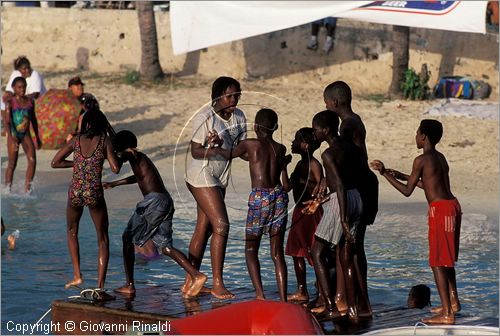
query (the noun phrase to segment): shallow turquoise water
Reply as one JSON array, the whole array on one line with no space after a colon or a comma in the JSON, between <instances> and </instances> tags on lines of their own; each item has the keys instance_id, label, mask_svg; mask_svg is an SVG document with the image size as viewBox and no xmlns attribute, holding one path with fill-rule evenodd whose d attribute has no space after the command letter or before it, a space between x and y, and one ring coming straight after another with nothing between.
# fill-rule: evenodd
<instances>
[{"instance_id":1,"label":"shallow turquoise water","mask_svg":"<svg viewBox=\"0 0 500 336\"><path fill-rule=\"evenodd\" d=\"M7 328L7 322L34 324L49 308L53 299L61 299L78 292L64 289L64 284L71 276L71 264L67 250L65 230L65 213L67 181L61 177L61 182L38 188L33 196L2 195L2 214L7 226L6 235L17 229L21 232L15 251L6 250L6 236L2 237L1 320L1 334L13 334ZM427 259L425 203L408 203L400 206L382 204L377 222L367 230L366 247L369 264L369 289L371 302L405 306L410 287L423 282L431 287L433 305L437 305L439 300ZM465 214L463 219L460 258L456 268L459 293L463 307L463 314L498 319L498 218L489 219L484 214ZM107 196L110 219L110 261L106 284L106 288L115 288L123 284L124 278L121 254L121 233L140 196L135 187L125 187ZM224 272L226 285L230 288L252 286L246 269L243 247L243 221L245 210L237 208L244 200L228 196L230 205L231 229ZM174 281L180 284L183 278L183 271L168 258L136 265L137 287L159 284ZM80 225L80 241L82 268L87 288L96 284L96 258L97 250L94 227L86 210ZM173 193L177 208L174 223L174 244L185 253L193 230L195 210L190 195L183 193L184 203ZM274 267L269 255L269 245L266 238L262 240L261 255L263 281L266 291L275 291ZM295 290L295 277L291 258L287 258L289 275L289 293ZM309 291L313 292L314 271L308 268ZM210 275L208 250L201 269ZM110 198L123 197L124 201ZM43 320L49 322L50 315Z\"/></svg>"}]
</instances>

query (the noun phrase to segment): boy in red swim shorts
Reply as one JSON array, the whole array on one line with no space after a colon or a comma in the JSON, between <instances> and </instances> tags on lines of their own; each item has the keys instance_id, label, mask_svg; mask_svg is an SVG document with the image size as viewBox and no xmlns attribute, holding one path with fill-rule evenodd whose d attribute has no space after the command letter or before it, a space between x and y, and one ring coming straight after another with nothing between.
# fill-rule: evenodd
<instances>
[{"instance_id":1,"label":"boy in red swim shorts","mask_svg":"<svg viewBox=\"0 0 500 336\"><path fill-rule=\"evenodd\" d=\"M373 170L377 170L398 190L405 196L410 196L416 186L423 189L429 205L428 215L429 263L433 271L442 306L431 310L438 315L421 320L425 323L436 324L455 324L455 313L461 309L456 286L456 278L454 266L458 258L461 217L461 209L458 201L451 192L449 178L449 168L445 156L434 148L441 138L443 131L442 123L435 120L426 119L421 122L416 134L416 144L418 149L423 149L423 153L414 160L411 175L407 175L395 170L387 169L381 161L375 160L370 164ZM408 182L405 185L399 180Z\"/></svg>"}]
</instances>

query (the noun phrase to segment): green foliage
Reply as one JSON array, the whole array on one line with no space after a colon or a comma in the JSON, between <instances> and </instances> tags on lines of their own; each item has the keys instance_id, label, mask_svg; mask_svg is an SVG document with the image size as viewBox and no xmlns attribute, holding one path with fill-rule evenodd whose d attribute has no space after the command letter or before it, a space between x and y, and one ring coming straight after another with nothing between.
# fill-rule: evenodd
<instances>
[{"instance_id":1,"label":"green foliage","mask_svg":"<svg viewBox=\"0 0 500 336\"><path fill-rule=\"evenodd\" d=\"M404 98L412 100L422 100L430 98L430 89L428 85L429 75L428 71L424 71L420 74L417 74L414 69L410 68L405 71L404 80L401 84L401 88L403 92Z\"/></svg>"},{"instance_id":2,"label":"green foliage","mask_svg":"<svg viewBox=\"0 0 500 336\"><path fill-rule=\"evenodd\" d=\"M140 75L138 71L134 70L128 70L126 74L124 80L126 84L132 85L139 81L140 77Z\"/></svg>"}]
</instances>

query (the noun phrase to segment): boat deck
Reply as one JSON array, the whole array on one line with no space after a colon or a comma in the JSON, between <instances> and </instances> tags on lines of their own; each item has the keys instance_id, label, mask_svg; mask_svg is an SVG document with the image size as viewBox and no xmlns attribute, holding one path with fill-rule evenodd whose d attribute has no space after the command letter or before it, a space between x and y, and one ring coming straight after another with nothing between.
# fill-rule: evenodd
<instances>
[{"instance_id":1,"label":"boat deck","mask_svg":"<svg viewBox=\"0 0 500 336\"><path fill-rule=\"evenodd\" d=\"M52 304L52 322L61 326L55 333L64 334L123 334L127 331L119 328L121 326L130 325L135 321L153 324L159 321L167 321L192 315L200 312L218 308L231 303L254 300L254 288L242 288L232 289L236 295L235 299L221 301L214 298L209 294L202 294L198 298L187 300L183 299L179 289L180 283L160 286L138 287L135 298L127 298L114 292L115 300L96 304L84 299L75 299L55 300ZM390 306L382 304L373 304L374 315L373 319L362 321L358 324L324 322L320 322L326 334L360 334L378 329L409 326L413 326L424 317L429 315L428 310L410 309L400 306ZM483 318L469 315L465 312L460 312L457 316L456 324L490 326L498 327L498 318ZM64 324L68 321L74 321L75 330L66 329ZM278 294L266 292L268 299L278 300ZM108 330L112 326L116 330ZM106 324L108 328L103 328Z\"/></svg>"}]
</instances>

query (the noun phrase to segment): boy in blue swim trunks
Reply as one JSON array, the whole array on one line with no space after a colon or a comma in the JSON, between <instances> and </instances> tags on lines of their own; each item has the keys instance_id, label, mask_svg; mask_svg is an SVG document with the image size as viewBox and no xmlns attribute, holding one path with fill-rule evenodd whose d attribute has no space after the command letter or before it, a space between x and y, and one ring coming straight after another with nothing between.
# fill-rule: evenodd
<instances>
[{"instance_id":1,"label":"boy in blue swim trunks","mask_svg":"<svg viewBox=\"0 0 500 336\"><path fill-rule=\"evenodd\" d=\"M103 187L107 189L122 185L137 183L144 196L143 200L137 204L136 210L130 219L122 237L123 241L123 255L127 284L115 290L116 292L128 295L135 295L134 276L134 244L143 247L150 239L163 254L170 257L186 271L191 278L191 285L183 296L188 297L197 296L208 277L195 269L184 254L172 246L172 218L175 209L172 198L165 187L162 179L157 169L148 156L141 152L137 151L137 139L131 131L119 131L114 138L115 148L123 161L128 161L133 171L134 175L116 181L103 183Z\"/></svg>"},{"instance_id":2,"label":"boy in blue swim trunks","mask_svg":"<svg viewBox=\"0 0 500 336\"><path fill-rule=\"evenodd\" d=\"M230 158L243 157L249 161L252 190L250 194L248 203L249 207L246 225L246 236L245 253L247 266L256 292L256 299L265 299L261 278L258 254L262 233L270 233L271 256L275 265L277 283L281 301L287 301L287 270L284 255L284 237L287 219L288 193L290 186L286 165L290 160L291 156L286 156L286 147L272 139L273 132L278 128L278 116L272 109L261 109L256 113L254 129L258 138L242 140L232 151L220 149L222 155Z\"/></svg>"}]
</instances>

